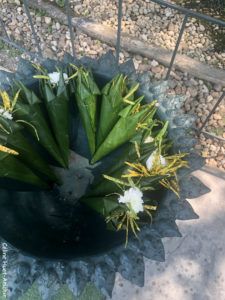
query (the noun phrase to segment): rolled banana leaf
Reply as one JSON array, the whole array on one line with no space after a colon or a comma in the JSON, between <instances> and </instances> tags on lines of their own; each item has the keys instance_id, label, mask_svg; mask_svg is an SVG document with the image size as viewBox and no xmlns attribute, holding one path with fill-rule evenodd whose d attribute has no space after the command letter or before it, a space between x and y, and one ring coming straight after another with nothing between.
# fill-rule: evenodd
<instances>
[{"instance_id":1,"label":"rolled banana leaf","mask_svg":"<svg viewBox=\"0 0 225 300\"><path fill-rule=\"evenodd\" d=\"M83 125L84 126L88 141L90 152L93 157L96 147L96 132L97 110L97 98L100 93L99 89L94 80L91 71L87 71L83 69L79 69L77 73L76 84L76 89L75 93L76 97L76 101L81 117Z\"/></svg>"},{"instance_id":2,"label":"rolled banana leaf","mask_svg":"<svg viewBox=\"0 0 225 300\"><path fill-rule=\"evenodd\" d=\"M134 105L130 105L124 109L120 114L120 118L108 135L101 145L100 145L91 161L92 164L96 162L117 148L130 140L137 132L138 128L142 123L147 121L147 119L151 113L153 108L148 105L141 106L140 110L136 112L137 105L133 106ZM139 98L136 103L140 102Z\"/></svg>"},{"instance_id":3,"label":"rolled banana leaf","mask_svg":"<svg viewBox=\"0 0 225 300\"><path fill-rule=\"evenodd\" d=\"M68 95L65 81L64 80L62 72L61 71L58 85L54 86L51 85L50 81L42 80L41 85L42 93L44 97L45 104L48 114L54 135L61 153L64 163L64 167L68 168L69 152L69 136L68 132L69 130L68 107L69 96Z\"/></svg>"},{"instance_id":4,"label":"rolled banana leaf","mask_svg":"<svg viewBox=\"0 0 225 300\"><path fill-rule=\"evenodd\" d=\"M25 165L13 155L5 152L0 151L0 177L3 178L13 179L22 182L34 185L39 187L43 189L49 189L49 188L48 184L47 184L37 176Z\"/></svg>"},{"instance_id":5,"label":"rolled banana leaf","mask_svg":"<svg viewBox=\"0 0 225 300\"><path fill-rule=\"evenodd\" d=\"M105 86L102 90L102 98L101 105L100 118L97 139L97 147L100 146L112 129L115 124L119 119L119 113L124 107L128 105L129 101L132 101L134 97L134 91L138 88L138 84L133 84L130 90L128 90L126 77L122 74L118 74L117 76L108 83Z\"/></svg>"},{"instance_id":6,"label":"rolled banana leaf","mask_svg":"<svg viewBox=\"0 0 225 300\"><path fill-rule=\"evenodd\" d=\"M42 102L36 95L35 93L24 86L22 82L16 82L17 86L21 88L21 92L19 100L16 105L16 108L14 114L17 120L23 120L30 124L32 124L33 128L30 125L26 126L26 129L29 130L30 134L36 138L38 137L38 141L45 150L62 166L65 167L65 164L60 151L53 136L51 131L44 117L39 104Z\"/></svg>"},{"instance_id":7,"label":"rolled banana leaf","mask_svg":"<svg viewBox=\"0 0 225 300\"><path fill-rule=\"evenodd\" d=\"M8 134L7 134L1 130L0 131L0 143L5 146L12 148L20 154L16 157L20 160L30 167L30 168L38 171L48 177L50 180L60 184L60 182L58 178L57 178L55 174L48 165L34 148L25 137L22 133L20 129L18 131L17 122L12 122L15 123L15 128L12 133Z\"/></svg>"},{"instance_id":8,"label":"rolled banana leaf","mask_svg":"<svg viewBox=\"0 0 225 300\"><path fill-rule=\"evenodd\" d=\"M120 205L117 200L118 196L113 196L109 197L103 197L81 198L80 201L103 216L106 217L110 215L110 212L114 211L115 209L119 209L117 208L121 206Z\"/></svg>"}]
</instances>

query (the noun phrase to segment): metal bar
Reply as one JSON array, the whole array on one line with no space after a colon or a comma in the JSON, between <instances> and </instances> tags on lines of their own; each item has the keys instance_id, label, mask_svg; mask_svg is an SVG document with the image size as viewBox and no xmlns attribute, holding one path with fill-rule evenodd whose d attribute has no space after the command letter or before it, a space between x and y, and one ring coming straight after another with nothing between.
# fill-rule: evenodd
<instances>
[{"instance_id":1,"label":"metal bar","mask_svg":"<svg viewBox=\"0 0 225 300\"><path fill-rule=\"evenodd\" d=\"M218 99L217 103L216 103L211 111L204 122L203 123L200 129L199 130L199 131L203 131L202 130L205 126L214 112L215 112L216 109L222 101L225 96L225 90L219 99Z\"/></svg>"},{"instance_id":2,"label":"metal bar","mask_svg":"<svg viewBox=\"0 0 225 300\"><path fill-rule=\"evenodd\" d=\"M65 2L66 6L66 10L68 22L69 29L70 31L70 38L72 46L72 53L75 58L76 54L74 44L73 30L72 28L71 17L70 13L69 0L66 0Z\"/></svg>"},{"instance_id":3,"label":"metal bar","mask_svg":"<svg viewBox=\"0 0 225 300\"><path fill-rule=\"evenodd\" d=\"M202 19L209 22L225 27L225 22L221 20L211 17L207 16L197 12L187 9L171 3L166 2L162 0L151 0L151 1L160 5L168 7L175 10L179 11L184 14L195 18Z\"/></svg>"},{"instance_id":4,"label":"metal bar","mask_svg":"<svg viewBox=\"0 0 225 300\"><path fill-rule=\"evenodd\" d=\"M43 57L41 57L27 50L26 49L19 46L13 42L10 42L12 41L6 39L1 36L0 35L0 40L5 41L3 42L7 43L12 46L26 53L32 57L37 59L41 61L43 60Z\"/></svg>"},{"instance_id":5,"label":"metal bar","mask_svg":"<svg viewBox=\"0 0 225 300\"><path fill-rule=\"evenodd\" d=\"M124 0L119 0L118 13L118 21L117 36L116 53L116 57L117 67L119 64L119 57L120 49L121 33L121 28L122 12L122 1Z\"/></svg>"},{"instance_id":6,"label":"metal bar","mask_svg":"<svg viewBox=\"0 0 225 300\"><path fill-rule=\"evenodd\" d=\"M29 9L27 3L27 1L26 0L22 0L22 1L24 5L25 9L28 19L28 21L29 21L32 32L36 45L39 55L39 56L43 58L42 52L40 47L38 39L34 28L32 20Z\"/></svg>"},{"instance_id":7,"label":"metal bar","mask_svg":"<svg viewBox=\"0 0 225 300\"><path fill-rule=\"evenodd\" d=\"M185 15L182 25L178 38L176 44L172 57L170 63L168 71L166 76L166 80L168 80L169 77L173 66L176 55L182 38L186 24L187 23L188 15Z\"/></svg>"},{"instance_id":8,"label":"metal bar","mask_svg":"<svg viewBox=\"0 0 225 300\"><path fill-rule=\"evenodd\" d=\"M0 24L3 30L3 32L7 39L10 40L9 36L8 35L6 30L5 25L1 18L0 19Z\"/></svg>"},{"instance_id":9,"label":"metal bar","mask_svg":"<svg viewBox=\"0 0 225 300\"><path fill-rule=\"evenodd\" d=\"M224 142L225 142L225 139L216 135L213 134L205 131L201 131L202 134L209 136L213 138L215 138Z\"/></svg>"}]
</instances>

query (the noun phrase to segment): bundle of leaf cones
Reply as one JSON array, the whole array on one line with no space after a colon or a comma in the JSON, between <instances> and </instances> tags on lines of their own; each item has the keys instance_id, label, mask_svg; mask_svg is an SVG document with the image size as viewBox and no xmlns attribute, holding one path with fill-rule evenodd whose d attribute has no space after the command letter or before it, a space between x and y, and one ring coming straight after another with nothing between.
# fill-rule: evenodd
<instances>
[{"instance_id":1,"label":"bundle of leaf cones","mask_svg":"<svg viewBox=\"0 0 225 300\"><path fill-rule=\"evenodd\" d=\"M39 65L34 66L40 74L33 76L39 80L39 94L35 93L21 82L16 82L17 91L13 86L11 96L1 90L0 109L0 158L1 164L0 177L12 179L34 185L44 189L49 189L55 184L60 185L60 181L55 174L48 160L39 153L39 149L44 150L54 163L64 168L68 168L69 162L69 105L73 105L80 115L87 139L91 158L89 163L94 164L112 153L117 149L122 149L121 154L108 170L96 181L89 193L79 200L83 203L104 216L109 228L118 230L122 228L127 229L127 238L129 226L136 236L136 230L140 230L139 225L143 223L147 215L152 221L152 211L157 210L157 201L146 196L146 191L158 190L160 186L171 190L179 197L179 188L176 175L176 171L180 168L188 165L182 159L186 154L169 155L170 143L167 139L167 129L168 123L164 124L155 118L157 109L156 102L146 103L144 97L135 97L139 84L129 81L127 77L122 74L116 76L101 89L97 85L91 71L83 67L79 68L71 64L66 70L59 70L56 66L56 72L50 73Z\"/></svg>"}]
</instances>

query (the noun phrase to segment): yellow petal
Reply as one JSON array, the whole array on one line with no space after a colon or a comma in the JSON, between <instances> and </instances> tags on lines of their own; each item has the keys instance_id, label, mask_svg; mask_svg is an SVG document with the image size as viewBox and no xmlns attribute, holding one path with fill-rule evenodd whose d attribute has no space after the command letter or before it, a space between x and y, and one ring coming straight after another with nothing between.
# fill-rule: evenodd
<instances>
[{"instance_id":1,"label":"yellow petal","mask_svg":"<svg viewBox=\"0 0 225 300\"><path fill-rule=\"evenodd\" d=\"M72 67L77 71L79 70L79 68L73 64L71 62L70 65Z\"/></svg>"},{"instance_id":2,"label":"yellow petal","mask_svg":"<svg viewBox=\"0 0 225 300\"><path fill-rule=\"evenodd\" d=\"M43 75L34 75L33 78L41 79L45 79L50 80L49 76Z\"/></svg>"},{"instance_id":3,"label":"yellow petal","mask_svg":"<svg viewBox=\"0 0 225 300\"><path fill-rule=\"evenodd\" d=\"M5 110L9 110L10 108L10 99L6 91L0 91L1 96L3 101L4 107Z\"/></svg>"},{"instance_id":4,"label":"yellow petal","mask_svg":"<svg viewBox=\"0 0 225 300\"><path fill-rule=\"evenodd\" d=\"M19 155L19 153L13 150L2 145L0 145L0 151L14 155Z\"/></svg>"},{"instance_id":5,"label":"yellow petal","mask_svg":"<svg viewBox=\"0 0 225 300\"><path fill-rule=\"evenodd\" d=\"M11 113L16 104L19 96L19 94L21 90L22 89L19 89L16 94L13 100L10 110Z\"/></svg>"}]
</instances>

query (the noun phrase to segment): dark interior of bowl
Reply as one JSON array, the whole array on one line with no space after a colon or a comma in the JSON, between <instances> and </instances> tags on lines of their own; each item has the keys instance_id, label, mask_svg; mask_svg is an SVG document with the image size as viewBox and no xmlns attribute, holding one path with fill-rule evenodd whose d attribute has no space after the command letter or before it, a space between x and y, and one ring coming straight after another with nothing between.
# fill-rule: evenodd
<instances>
[{"instance_id":1,"label":"dark interior of bowl","mask_svg":"<svg viewBox=\"0 0 225 300\"><path fill-rule=\"evenodd\" d=\"M115 151L94 165L89 165L90 154L86 137L78 112L71 105L70 114L70 144L71 152L69 169L65 170L55 167L56 171L63 181L62 187L58 187L54 186L51 191L42 191L15 181L0 179L0 236L17 248L29 254L40 257L66 259L75 258L101 253L125 242L125 231L116 232L107 229L104 218L80 203L78 199L88 191L90 184L106 170L121 152L126 145ZM111 79L95 73L95 78L100 88ZM37 90L37 84L29 87ZM50 159L46 155L46 160ZM54 164L50 160L49 163Z\"/></svg>"}]
</instances>

